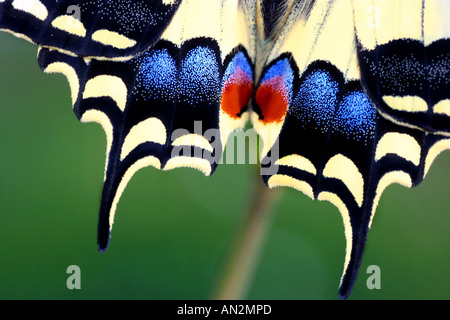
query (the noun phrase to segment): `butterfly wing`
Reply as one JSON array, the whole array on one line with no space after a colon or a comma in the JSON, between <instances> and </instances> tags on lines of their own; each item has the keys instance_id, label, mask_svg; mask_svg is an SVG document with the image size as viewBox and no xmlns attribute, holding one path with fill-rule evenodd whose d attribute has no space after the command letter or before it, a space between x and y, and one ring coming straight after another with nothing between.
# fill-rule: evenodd
<instances>
[{"instance_id":1,"label":"butterfly wing","mask_svg":"<svg viewBox=\"0 0 450 320\"><path fill-rule=\"evenodd\" d=\"M111 59L116 58L132 57L146 50L156 42L170 23L182 0L135 1L117 0L72 1L66 0L55 1L49 0L2 0L0 4L0 28L32 42L46 47L57 48L81 56L88 56Z\"/></svg>"},{"instance_id":2,"label":"butterfly wing","mask_svg":"<svg viewBox=\"0 0 450 320\"><path fill-rule=\"evenodd\" d=\"M285 186L299 190L314 199L327 200L337 206L343 218L346 240L346 254L339 292L341 298L348 297L356 280L368 234L378 201L383 191L389 184L398 183L411 188L422 180L434 159L441 151L450 148L450 140L444 136L397 124L383 117L363 86L359 64L353 21L354 13L351 1L316 1L309 4L300 1L295 4L285 26L270 52L267 65L263 69L255 95L252 119L254 126L264 142L262 153L262 174L265 182L271 188Z\"/></svg>"},{"instance_id":3,"label":"butterfly wing","mask_svg":"<svg viewBox=\"0 0 450 320\"><path fill-rule=\"evenodd\" d=\"M128 61L109 61L83 58L47 48L41 48L39 55L39 65L45 72L59 72L65 74L70 83L75 114L83 122L95 121L102 125L107 135L107 155L98 229L98 244L101 251L106 250L118 201L126 185L136 171L144 167L151 166L164 171L180 167L192 167L208 175L213 173L220 159L227 139L232 130L243 126L247 120L247 113L244 109L253 92L253 44L249 32L247 8L244 2L230 1L219 2L206 0L183 1L173 19L156 44L141 54ZM202 10L208 10L208 17L203 17Z\"/></svg>"}]
</instances>

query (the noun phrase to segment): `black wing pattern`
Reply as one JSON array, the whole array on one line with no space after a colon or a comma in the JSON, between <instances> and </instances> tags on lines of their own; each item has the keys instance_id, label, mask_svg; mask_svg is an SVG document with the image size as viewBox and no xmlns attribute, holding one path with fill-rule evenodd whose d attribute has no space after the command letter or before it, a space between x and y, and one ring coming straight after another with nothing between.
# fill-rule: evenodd
<instances>
[{"instance_id":1,"label":"black wing pattern","mask_svg":"<svg viewBox=\"0 0 450 320\"><path fill-rule=\"evenodd\" d=\"M389 184L398 183L411 188L421 182L437 155L450 147L450 30L443 14L450 7L446 0L359 0L300 0L278 1L223 0L99 1L0 0L0 28L39 45L38 62L43 71L63 73L69 81L74 111L80 121L101 123L107 137L107 155L98 229L99 251L106 251L118 201L129 180L141 168L148 166L166 170L184 166L197 169L208 175L213 173L221 157L230 132L243 127L250 120L263 141L261 175L270 188L282 186L292 187L315 199L331 201L339 209L345 226L346 254L339 292L341 299L349 296L356 280L369 230L382 192Z\"/></svg>"}]
</instances>

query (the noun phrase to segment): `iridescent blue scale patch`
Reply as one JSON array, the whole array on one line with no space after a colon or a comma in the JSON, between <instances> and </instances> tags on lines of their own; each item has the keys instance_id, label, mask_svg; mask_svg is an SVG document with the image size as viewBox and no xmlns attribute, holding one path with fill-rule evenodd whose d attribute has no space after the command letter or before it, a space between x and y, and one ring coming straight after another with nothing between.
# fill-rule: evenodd
<instances>
[{"instance_id":1,"label":"iridescent blue scale patch","mask_svg":"<svg viewBox=\"0 0 450 320\"><path fill-rule=\"evenodd\" d=\"M187 103L193 106L201 104L210 104L218 102L220 98L222 82L220 78L220 67L213 49L203 46L197 46L187 52L183 60L178 64L172 54L166 49L152 49L129 62L136 65L137 75L133 90L134 94L145 100L151 99L176 103L181 102Z\"/></svg>"},{"instance_id":2,"label":"iridescent blue scale patch","mask_svg":"<svg viewBox=\"0 0 450 320\"><path fill-rule=\"evenodd\" d=\"M211 48L205 47L196 47L188 52L185 59L182 61L181 66L179 80L180 88L179 86L180 93L185 101L194 106L200 103L215 102L220 101L221 83L219 73L219 66L214 52Z\"/></svg>"},{"instance_id":3,"label":"iridescent blue scale patch","mask_svg":"<svg viewBox=\"0 0 450 320\"><path fill-rule=\"evenodd\" d=\"M319 130L323 133L327 133L330 129L344 135L349 139L367 142L368 139L373 138L375 128L376 116L376 111L374 106L362 89L356 90L348 90L348 84L342 84L334 78L330 72L324 69L316 69L307 75L301 83L291 106L287 112L299 120L303 127L312 126L315 130Z\"/></svg>"},{"instance_id":4,"label":"iridescent blue scale patch","mask_svg":"<svg viewBox=\"0 0 450 320\"><path fill-rule=\"evenodd\" d=\"M138 84L142 86L146 89L146 94L143 96L144 100L151 98L161 100L174 100L177 90L178 85L177 80L177 69L175 61L165 48L160 50L151 50L143 56L137 78Z\"/></svg>"},{"instance_id":5,"label":"iridescent blue scale patch","mask_svg":"<svg viewBox=\"0 0 450 320\"><path fill-rule=\"evenodd\" d=\"M338 100L339 85L326 70L317 70L307 76L300 86L300 87L288 112L306 124L312 123L316 129L326 132L328 131L335 113Z\"/></svg>"}]
</instances>

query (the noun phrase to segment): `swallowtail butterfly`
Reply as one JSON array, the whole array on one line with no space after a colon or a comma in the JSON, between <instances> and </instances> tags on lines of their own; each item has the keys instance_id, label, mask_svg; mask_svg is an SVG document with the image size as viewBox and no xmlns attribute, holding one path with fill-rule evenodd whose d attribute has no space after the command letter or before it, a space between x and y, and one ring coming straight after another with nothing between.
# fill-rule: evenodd
<instances>
[{"instance_id":1,"label":"swallowtail butterfly","mask_svg":"<svg viewBox=\"0 0 450 320\"><path fill-rule=\"evenodd\" d=\"M128 182L139 169L150 166L165 171L181 167L193 167L208 176L214 172L223 154L230 134L250 123L262 139L263 147L260 154L262 179L269 188L286 187L297 189L313 199L326 200L338 207L345 227L346 251L339 293L341 299L349 296L357 278L367 237L380 198L385 188L394 182L411 188L421 182L438 154L450 147L450 24L445 14L450 8L448 0L157 0L92 0L88 1L0 0L0 29L39 45L38 64L46 73L62 73L68 78L74 113L81 122L100 122L107 136L106 161L98 227L98 244L100 252L107 249L118 202Z\"/></svg>"}]
</instances>

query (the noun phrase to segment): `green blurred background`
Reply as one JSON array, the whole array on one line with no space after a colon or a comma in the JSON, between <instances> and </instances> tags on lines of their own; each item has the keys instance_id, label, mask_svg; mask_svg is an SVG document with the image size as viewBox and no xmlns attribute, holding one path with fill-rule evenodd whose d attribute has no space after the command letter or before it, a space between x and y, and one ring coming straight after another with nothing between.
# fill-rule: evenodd
<instances>
[{"instance_id":1,"label":"green blurred background","mask_svg":"<svg viewBox=\"0 0 450 320\"><path fill-rule=\"evenodd\" d=\"M0 41L0 299L208 299L214 291L241 221L252 184L252 167L248 165L221 165L209 179L195 170L179 169L169 172L160 172L152 168L146 168L137 173L128 186L119 204L109 250L104 254L98 253L96 242L97 214L100 198L106 143L103 131L98 124L80 124L72 112L68 83L62 75L45 75L36 64L36 46L2 33ZM450 195L450 154L447 150L438 158L424 182L412 191L397 185L389 187L381 199L373 224L359 277L350 299L450 299L450 235ZM342 221L338 210L329 203L314 201L295 191L286 189L277 205L247 297L251 299L335 299L344 261L345 241ZM66 286L66 268L73 264L81 267L81 290L68 290ZM378 265L381 269L381 290L369 290L366 286L368 265Z\"/></svg>"}]
</instances>

